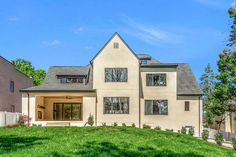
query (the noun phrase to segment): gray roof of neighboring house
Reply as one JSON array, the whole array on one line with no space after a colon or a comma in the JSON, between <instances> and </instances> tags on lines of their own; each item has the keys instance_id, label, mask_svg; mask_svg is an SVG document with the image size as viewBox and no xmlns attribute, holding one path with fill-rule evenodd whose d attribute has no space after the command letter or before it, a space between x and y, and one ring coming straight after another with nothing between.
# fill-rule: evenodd
<instances>
[{"instance_id":1,"label":"gray roof of neighboring house","mask_svg":"<svg viewBox=\"0 0 236 157\"><path fill-rule=\"evenodd\" d=\"M88 65L83 67L81 66L53 66L49 68L47 75L42 85L28 88L26 89L20 90L24 92L31 91L29 92L48 91L56 91L60 92L67 91L95 91L92 86L93 82L92 71L92 69L90 65ZM66 83L64 84L60 83L57 77L59 75L84 75L88 76L86 78L85 84L81 83L72 83L68 84Z\"/></svg>"}]
</instances>

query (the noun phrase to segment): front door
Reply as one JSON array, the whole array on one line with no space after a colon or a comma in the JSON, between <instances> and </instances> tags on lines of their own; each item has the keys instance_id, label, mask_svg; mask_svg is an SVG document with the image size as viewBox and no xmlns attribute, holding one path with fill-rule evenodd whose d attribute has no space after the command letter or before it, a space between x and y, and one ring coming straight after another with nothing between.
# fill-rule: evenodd
<instances>
[{"instance_id":1,"label":"front door","mask_svg":"<svg viewBox=\"0 0 236 157\"><path fill-rule=\"evenodd\" d=\"M78 120L82 120L82 104L80 103L54 103L53 110L54 108L53 113L53 119L57 121L63 121Z\"/></svg>"}]
</instances>

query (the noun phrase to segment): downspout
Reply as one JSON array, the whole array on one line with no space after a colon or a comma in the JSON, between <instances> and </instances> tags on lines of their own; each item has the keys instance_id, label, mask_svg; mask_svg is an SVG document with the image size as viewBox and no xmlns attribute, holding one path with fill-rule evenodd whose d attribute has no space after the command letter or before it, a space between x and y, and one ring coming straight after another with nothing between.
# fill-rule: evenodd
<instances>
[{"instance_id":1,"label":"downspout","mask_svg":"<svg viewBox=\"0 0 236 157\"><path fill-rule=\"evenodd\" d=\"M201 105L200 100L201 102L201 96L199 96L199 138L201 135L201 128L200 130L201 122Z\"/></svg>"},{"instance_id":2,"label":"downspout","mask_svg":"<svg viewBox=\"0 0 236 157\"><path fill-rule=\"evenodd\" d=\"M140 81L141 75L140 66L140 62L139 65L139 101L138 99L139 103L139 128L141 128L141 105L140 100L141 96L140 87L141 86Z\"/></svg>"},{"instance_id":3,"label":"downspout","mask_svg":"<svg viewBox=\"0 0 236 157\"><path fill-rule=\"evenodd\" d=\"M30 106L29 93L27 91L28 101L28 116L27 121L28 119L28 126L30 123L29 117L30 111L29 106Z\"/></svg>"}]
</instances>

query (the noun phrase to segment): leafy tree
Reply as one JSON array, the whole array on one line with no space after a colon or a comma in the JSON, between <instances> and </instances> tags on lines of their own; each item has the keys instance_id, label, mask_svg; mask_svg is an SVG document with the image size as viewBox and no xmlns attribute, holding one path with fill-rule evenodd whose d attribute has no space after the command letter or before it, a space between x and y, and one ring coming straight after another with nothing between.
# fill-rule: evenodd
<instances>
[{"instance_id":1,"label":"leafy tree","mask_svg":"<svg viewBox=\"0 0 236 157\"><path fill-rule=\"evenodd\" d=\"M232 20L232 22L229 38L229 43L226 45L230 47L235 46L236 42L236 6L233 7L228 10L229 15Z\"/></svg>"},{"instance_id":2,"label":"leafy tree","mask_svg":"<svg viewBox=\"0 0 236 157\"><path fill-rule=\"evenodd\" d=\"M13 60L11 61L14 66L15 64L16 69L20 71L26 75L32 78L33 80L33 84L37 86L38 85L42 84L43 81L46 75L46 72L42 69L35 69L30 61L28 61L24 59L18 58L20 59Z\"/></svg>"},{"instance_id":3,"label":"leafy tree","mask_svg":"<svg viewBox=\"0 0 236 157\"><path fill-rule=\"evenodd\" d=\"M200 85L203 93L203 103L204 119L204 123L206 126L206 127L211 124L213 124L213 115L210 109L209 108L209 104L211 103L212 97L212 92L214 91L214 87L215 75L209 63L205 68L203 73L200 79L201 81Z\"/></svg>"}]
</instances>

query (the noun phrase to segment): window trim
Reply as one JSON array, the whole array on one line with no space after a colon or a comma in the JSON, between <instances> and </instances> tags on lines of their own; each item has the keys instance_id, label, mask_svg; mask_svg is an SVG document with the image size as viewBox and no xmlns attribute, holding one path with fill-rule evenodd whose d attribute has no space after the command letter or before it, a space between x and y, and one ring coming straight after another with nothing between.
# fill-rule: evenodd
<instances>
[{"instance_id":1,"label":"window trim","mask_svg":"<svg viewBox=\"0 0 236 157\"><path fill-rule=\"evenodd\" d=\"M169 106L168 99L153 99L155 100L151 99L145 99L144 102L144 115L158 116L168 116L169 114ZM152 105L153 105L153 101L167 101L167 113L165 114L146 114L146 101L152 101Z\"/></svg>"},{"instance_id":2,"label":"window trim","mask_svg":"<svg viewBox=\"0 0 236 157\"><path fill-rule=\"evenodd\" d=\"M104 68L104 82L109 83L127 83L128 81L128 68L116 67L112 68ZM126 76L127 74L126 78L126 81L107 81L106 78L106 69L125 69L126 71Z\"/></svg>"},{"instance_id":3,"label":"window trim","mask_svg":"<svg viewBox=\"0 0 236 157\"><path fill-rule=\"evenodd\" d=\"M166 87L167 85L167 74L165 73L146 73L146 86L149 87ZM165 85L148 85L147 79L148 81L147 77L148 79L148 75L165 75Z\"/></svg>"},{"instance_id":4,"label":"window trim","mask_svg":"<svg viewBox=\"0 0 236 157\"><path fill-rule=\"evenodd\" d=\"M128 97L103 97L103 114L108 115L117 115L115 114L122 115L128 115L130 112L130 98ZM113 98L111 99L116 98L127 98L128 100L127 99L128 105L128 112L126 113L105 113L105 98Z\"/></svg>"}]
</instances>

